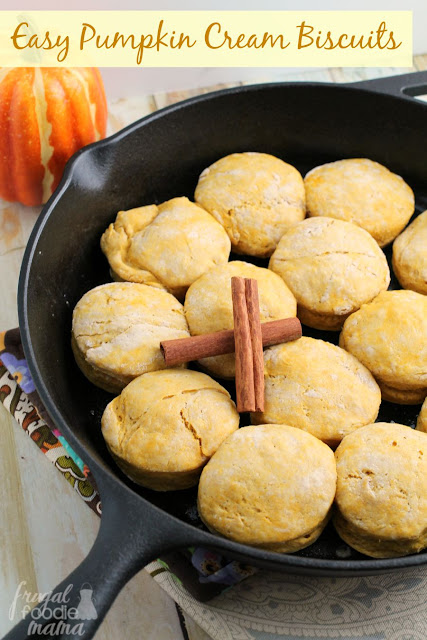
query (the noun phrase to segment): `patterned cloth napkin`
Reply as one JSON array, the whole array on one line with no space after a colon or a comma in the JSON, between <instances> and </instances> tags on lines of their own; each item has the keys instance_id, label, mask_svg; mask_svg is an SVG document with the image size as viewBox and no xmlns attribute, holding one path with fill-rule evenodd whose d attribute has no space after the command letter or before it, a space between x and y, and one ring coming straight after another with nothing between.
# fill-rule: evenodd
<instances>
[{"instance_id":1,"label":"patterned cloth napkin","mask_svg":"<svg viewBox=\"0 0 427 640\"><path fill-rule=\"evenodd\" d=\"M256 573L254 569L235 562L228 562L217 554L201 548L194 548L165 556L145 568L175 601L214 640L313 640L338 638L342 640L427 640L427 569L421 567L403 572L363 578L320 578L289 576L261 571ZM101 504L94 480L88 468L72 449L50 420L35 389L22 349L19 330L15 329L0 334L0 400L39 448L71 484L85 502L97 515L101 515ZM250 580L242 579L252 575Z\"/></svg>"}]
</instances>

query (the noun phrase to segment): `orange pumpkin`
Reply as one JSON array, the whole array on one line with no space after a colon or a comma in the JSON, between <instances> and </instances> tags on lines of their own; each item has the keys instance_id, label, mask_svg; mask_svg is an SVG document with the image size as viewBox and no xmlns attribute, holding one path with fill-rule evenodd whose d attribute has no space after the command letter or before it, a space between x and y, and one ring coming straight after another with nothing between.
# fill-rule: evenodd
<instances>
[{"instance_id":1,"label":"orange pumpkin","mask_svg":"<svg viewBox=\"0 0 427 640\"><path fill-rule=\"evenodd\" d=\"M0 197L9 201L18 201L27 205L39 205L45 202L59 183L65 164L72 154L85 145L105 137L106 130L107 110L104 88L99 70L95 68L0 68Z\"/></svg>"}]
</instances>

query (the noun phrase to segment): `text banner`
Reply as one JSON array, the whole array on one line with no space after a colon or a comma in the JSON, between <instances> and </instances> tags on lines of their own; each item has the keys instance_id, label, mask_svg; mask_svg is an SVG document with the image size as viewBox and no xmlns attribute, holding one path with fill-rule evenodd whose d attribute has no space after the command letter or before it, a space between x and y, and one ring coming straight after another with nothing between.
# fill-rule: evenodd
<instances>
[{"instance_id":1,"label":"text banner","mask_svg":"<svg viewBox=\"0 0 427 640\"><path fill-rule=\"evenodd\" d=\"M388 66L399 67L412 65L412 11L110 11L35 11L31 12L2 11L0 15L0 64L5 67L12 66L206 67L367 66Z\"/></svg>"}]
</instances>

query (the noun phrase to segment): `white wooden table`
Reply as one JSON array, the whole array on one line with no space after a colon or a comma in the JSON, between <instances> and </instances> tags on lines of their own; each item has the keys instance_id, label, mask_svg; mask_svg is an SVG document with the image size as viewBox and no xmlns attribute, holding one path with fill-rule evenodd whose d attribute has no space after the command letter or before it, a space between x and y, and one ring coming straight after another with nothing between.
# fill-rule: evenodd
<instances>
[{"instance_id":1,"label":"white wooden table","mask_svg":"<svg viewBox=\"0 0 427 640\"><path fill-rule=\"evenodd\" d=\"M99 525L99 519L83 502L72 488L37 449L33 443L0 404L0 432L3 436L0 451L0 636L4 635L20 618L19 610L9 619L9 609L19 584L24 580L26 590L33 593L48 592L64 579L83 559L94 542ZM145 571L140 571L121 592L97 634L98 640L138 640L180 640L184 638L174 602ZM0 201L0 331L17 326L16 291L23 251L39 210ZM160 95L118 100L110 105L109 128L112 132L166 104L203 92L193 90ZM260 77L261 81L283 79L334 81L351 81L427 68L427 55L416 57L413 69L345 69L318 70L290 75L276 70L274 76ZM190 619L186 619L187 631L191 640L208 640L208 636Z\"/></svg>"}]
</instances>

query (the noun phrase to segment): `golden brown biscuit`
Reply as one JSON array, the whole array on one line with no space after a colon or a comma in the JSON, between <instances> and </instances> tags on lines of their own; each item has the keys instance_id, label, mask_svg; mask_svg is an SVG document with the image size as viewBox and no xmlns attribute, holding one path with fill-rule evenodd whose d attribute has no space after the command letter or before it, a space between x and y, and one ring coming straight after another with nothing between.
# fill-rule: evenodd
<instances>
[{"instance_id":1,"label":"golden brown biscuit","mask_svg":"<svg viewBox=\"0 0 427 640\"><path fill-rule=\"evenodd\" d=\"M403 288L410 289L422 294L427 294L427 210L416 218L395 240L393 246L393 254L392 263L395 274Z\"/></svg>"},{"instance_id":2,"label":"golden brown biscuit","mask_svg":"<svg viewBox=\"0 0 427 640\"><path fill-rule=\"evenodd\" d=\"M272 423L285 424L307 431L331 446L335 446L350 432L375 420L378 414L381 398L381 392L372 375L356 358L342 349L330 343L307 337L303 337L296 341L271 347L264 352L265 374L265 408L263 413L252 413L252 423Z\"/></svg>"},{"instance_id":3,"label":"golden brown biscuit","mask_svg":"<svg viewBox=\"0 0 427 640\"><path fill-rule=\"evenodd\" d=\"M295 296L298 304L298 316L304 324L318 329L339 330L346 318L364 303L370 301L389 286L390 274L385 255L368 232L351 223L326 217L317 217L304 220L287 231L282 238L270 260L269 268L281 276Z\"/></svg>"},{"instance_id":4,"label":"golden brown biscuit","mask_svg":"<svg viewBox=\"0 0 427 640\"><path fill-rule=\"evenodd\" d=\"M280 552L295 552L313 543L321 533L328 519L336 488L336 471L333 453L327 446L309 434L286 425L261 425L242 428L229 436L207 464L201 475L198 493L198 508L201 519L212 532L241 543Z\"/></svg>"},{"instance_id":5,"label":"golden brown biscuit","mask_svg":"<svg viewBox=\"0 0 427 640\"><path fill-rule=\"evenodd\" d=\"M195 193L195 200L215 217L224 227L230 238L233 249L237 253L263 257L267 257L271 255L284 232L290 227L305 218L305 196L303 180L299 172L292 166L273 156L262 153L247 152L232 154L220 159L202 172Z\"/></svg>"},{"instance_id":6,"label":"golden brown biscuit","mask_svg":"<svg viewBox=\"0 0 427 640\"><path fill-rule=\"evenodd\" d=\"M360 310L351 315L345 322L340 337L340 345L355 356L369 369L376 379L381 389L383 399L401 404L417 404L422 402L427 394L427 297L412 291L399 290L383 292L370 303L363 305Z\"/></svg>"},{"instance_id":7,"label":"golden brown biscuit","mask_svg":"<svg viewBox=\"0 0 427 640\"><path fill-rule=\"evenodd\" d=\"M189 337L189 332L182 305L169 293L143 284L131 283L109 283L95 288L86 293L77 304L73 312L72 335L72 346L77 363L88 379L96 385L113 393L118 392L134 378L149 371L167 368L160 350L160 341L169 339Z\"/></svg>"},{"instance_id":8,"label":"golden brown biscuit","mask_svg":"<svg viewBox=\"0 0 427 640\"><path fill-rule=\"evenodd\" d=\"M426 399L423 404L419 415L417 421L416 429L423 432L427 433L427 399Z\"/></svg>"},{"instance_id":9,"label":"golden brown biscuit","mask_svg":"<svg viewBox=\"0 0 427 640\"><path fill-rule=\"evenodd\" d=\"M312 169L305 177L305 184L307 203L307 215L312 216L327 216L351 222L367 230L375 239L381 247L391 242L404 228L414 212L414 195L411 189L402 178L376 162L363 158L354 158L329 163Z\"/></svg>"},{"instance_id":10,"label":"golden brown biscuit","mask_svg":"<svg viewBox=\"0 0 427 640\"><path fill-rule=\"evenodd\" d=\"M181 299L192 282L213 267L227 262L230 251L230 241L222 226L206 211L183 196L168 201L158 206L150 205L118 213L116 220L104 233L101 239L101 247L109 261L113 277L117 280L122 280L147 284L166 289Z\"/></svg>"},{"instance_id":11,"label":"golden brown biscuit","mask_svg":"<svg viewBox=\"0 0 427 640\"><path fill-rule=\"evenodd\" d=\"M227 391L207 375L195 371L169 369L145 374L132 381L119 396L107 405L102 418L102 432L109 449L117 463L132 480L146 487L160 491L183 489L197 484L201 470L225 438L239 427L239 415Z\"/></svg>"},{"instance_id":12,"label":"golden brown biscuit","mask_svg":"<svg viewBox=\"0 0 427 640\"><path fill-rule=\"evenodd\" d=\"M337 512L334 518L334 524L341 538L357 551L376 558L397 557L419 552L427 546L427 436L401 424L375 423L347 435L336 451L337 472L338 476L336 500Z\"/></svg>"},{"instance_id":13,"label":"golden brown biscuit","mask_svg":"<svg viewBox=\"0 0 427 640\"><path fill-rule=\"evenodd\" d=\"M238 261L234 261L222 266L218 267L205 274L189 287L185 300L185 312L191 335L197 335L234 328L231 292L231 277L238 276L257 279L258 284L261 322L269 321L296 316L296 302L294 297L280 277L267 269L257 267L249 263ZM233 353L227 355L211 357L200 360L200 364L214 375L224 378L233 378L235 374L235 358Z\"/></svg>"}]
</instances>

